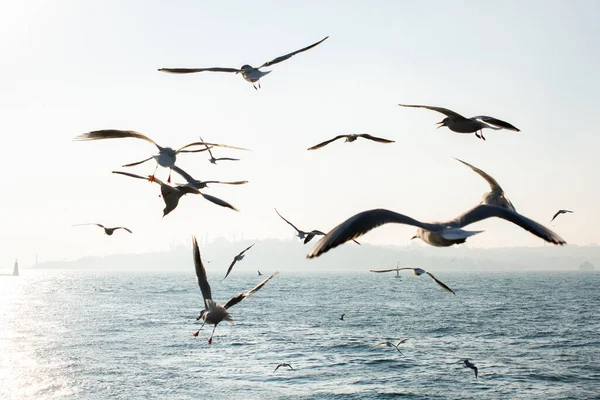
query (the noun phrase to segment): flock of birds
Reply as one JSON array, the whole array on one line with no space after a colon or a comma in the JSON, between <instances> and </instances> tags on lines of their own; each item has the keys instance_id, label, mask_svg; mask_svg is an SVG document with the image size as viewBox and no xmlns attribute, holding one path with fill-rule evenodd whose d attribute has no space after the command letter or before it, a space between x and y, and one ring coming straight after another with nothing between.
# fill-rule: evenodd
<instances>
[{"instance_id":1,"label":"flock of birds","mask_svg":"<svg viewBox=\"0 0 600 400\"><path fill-rule=\"evenodd\" d=\"M301 230L285 218L275 209L276 214L296 231L296 236L306 244L318 235L322 237L308 254L307 259L317 257L350 240L359 245L357 238L378 227L388 223L405 224L418 228L412 239L419 238L431 246L446 247L463 243L471 236L483 232L463 229L476 222L493 217L508 221L553 244L562 245L566 243L559 235L537 222L518 213L496 180L480 169L464 161L456 159L487 181L491 190L483 194L481 203L452 219L442 222L424 222L387 209L376 209L360 212L341 223L327 233L314 229L310 231ZM236 207L221 199L203 192L211 184L244 185L249 181L202 181L196 179L176 165L177 155L184 153L194 153L207 152L210 156L209 163L216 164L220 161L239 161L239 158L223 157L215 158L212 151L217 147L243 151L247 149L241 147L204 141L202 138L178 148L164 147L141 133L129 130L106 129L88 132L75 137L75 141L89 141L130 138L140 139L152 144L158 149L158 153L143 160L122 165L123 168L137 166L153 159L157 163L152 175L144 176L122 171L112 171L113 173L158 184L164 204L163 217L169 214L177 207L181 197L187 194L196 194L216 205L238 211ZM204 321L194 336L198 336L205 323L214 327L208 342L211 345L217 325L223 321L234 323L228 309L259 290L279 272L273 273L252 289L234 296L223 305L216 303L213 299L197 240L193 236L193 257L197 279L204 301L203 308L196 320ZM483 115L467 118L451 110L437 106L398 104L402 107L423 108L442 113L447 117L438 123L438 128L445 126L455 133L473 134L484 141L483 129L520 131L515 126L498 118ZM289 59L293 56L311 49L324 42L328 36L319 41L303 48L268 61L256 68L247 64L239 68L210 67L206 68L162 68L158 71L176 74L185 74L205 72L226 72L239 74L257 90L260 88L260 79L272 72L260 70ZM353 142L360 138L384 144L394 143L394 140L377 137L367 133L339 135L308 148L309 151L320 149L341 138L348 142ZM410 270L417 276L426 274L447 292L457 295L453 290L430 273L420 268L398 267L394 269L370 270L375 273ZM223 279L229 276L235 266L256 243L254 243L235 256ZM75 225L98 225L108 236L120 229L133 233L130 229L123 227L106 227L98 223L87 223ZM169 169L169 175L166 183L154 177L159 166ZM402 354L399 347L409 339L402 339L397 344L387 341L376 343L374 347L382 345L395 349ZM478 377L478 369L468 358L460 361ZM172 170L184 179L185 183L171 184ZM551 223L558 215L574 212L570 210L560 210L553 216ZM293 368L289 363L282 363L276 366L274 373L281 367ZM339 319L343 322L346 314L342 314Z\"/></svg>"}]
</instances>

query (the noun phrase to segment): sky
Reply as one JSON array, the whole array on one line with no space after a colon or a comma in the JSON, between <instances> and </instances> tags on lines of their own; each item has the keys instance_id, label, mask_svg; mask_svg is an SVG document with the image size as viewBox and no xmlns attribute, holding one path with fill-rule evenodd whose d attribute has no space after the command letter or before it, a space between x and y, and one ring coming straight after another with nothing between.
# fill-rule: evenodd
<instances>
[{"instance_id":1,"label":"sky","mask_svg":"<svg viewBox=\"0 0 600 400\"><path fill-rule=\"evenodd\" d=\"M450 219L477 204L488 189L486 182L453 158L458 157L486 171L500 183L519 212L548 226L551 216L562 207L576 212L559 218L553 228L572 245L600 243L596 227L600 224L597 109L600 86L600 3L593 1L528 1L487 2L473 1L288 2L110 1L96 2L32 0L0 3L0 124L4 150L0 162L4 176L0 213L0 268L11 268L16 257L26 266L36 261L70 260L85 256L154 252L189 243L191 234L232 239L292 238L294 232L274 213L274 207L301 229L326 231L358 212L381 206L426 221ZM158 185L110 174L124 164L155 154L156 149L147 142L131 139L76 143L71 139L84 132L108 128L140 131L164 146L176 147L198 140L199 134L206 140L249 148L249 152L218 149L214 156L240 157L242 161L210 165L204 153L181 155L176 164L202 180L249 180L247 186L212 186L208 192L237 206L239 213L213 205L198 196L185 196L176 210L163 219ZM486 130L487 142L434 127L444 116L432 111L397 107L398 103L445 106L466 116L491 115L516 125L522 132ZM313 49L272 67L273 72L261 80L262 89L258 91L236 74L207 73L179 76L157 72L160 67L196 67L257 65L325 38L330 38ZM545 245L540 239L504 221L487 220L472 226L487 231L468 240L473 248ZM404 226L383 226L363 237L366 243L406 245L416 229ZM313 152L306 148L339 134L364 132L397 141L387 145L361 140L348 144L340 141ZM135 233L118 232L108 238L99 228L71 226L87 222L127 226ZM155 165L151 162L127 170L143 175L151 174ZM156 176L164 180L169 171L159 168Z\"/></svg>"}]
</instances>

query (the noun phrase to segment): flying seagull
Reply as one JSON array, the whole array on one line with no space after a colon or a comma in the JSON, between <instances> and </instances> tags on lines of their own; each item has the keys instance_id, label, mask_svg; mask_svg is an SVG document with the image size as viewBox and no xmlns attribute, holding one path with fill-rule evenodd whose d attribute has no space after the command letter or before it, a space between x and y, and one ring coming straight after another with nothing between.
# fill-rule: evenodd
<instances>
[{"instance_id":1,"label":"flying seagull","mask_svg":"<svg viewBox=\"0 0 600 400\"><path fill-rule=\"evenodd\" d=\"M253 86L257 91L260 86L259 80L264 76L270 73L272 71L260 71L261 68L268 67L286 60L294 56L295 55L313 48L327 39L328 36L309 46L266 62L259 67L255 68L247 64L243 65L240 69L232 68L215 67L205 68L162 68L157 71L159 71L176 74L185 74L203 72L207 71L210 72L226 72L238 74L241 74L245 80L253 84ZM256 83L259 85L257 89Z\"/></svg>"},{"instance_id":2,"label":"flying seagull","mask_svg":"<svg viewBox=\"0 0 600 400\"><path fill-rule=\"evenodd\" d=\"M279 273L276 272L272 274L258 285L249 291L244 293L240 293L229 300L223 306L213 301L210 286L208 282L206 272L201 259L197 240L193 236L193 253L195 268L199 286L201 290L204 300L204 308L196 319L198 320L203 319L204 322L198 331L193 334L196 338L200 331L205 324L211 324L215 326L207 343L211 344L214 333L217 326L221 321L225 320L233 324L233 320L228 311L229 308L240 302L260 289L271 279Z\"/></svg>"},{"instance_id":3,"label":"flying seagull","mask_svg":"<svg viewBox=\"0 0 600 400\"><path fill-rule=\"evenodd\" d=\"M257 269L258 275L258 276L262 276L263 274L258 270Z\"/></svg>"},{"instance_id":4,"label":"flying seagull","mask_svg":"<svg viewBox=\"0 0 600 400\"><path fill-rule=\"evenodd\" d=\"M425 273L425 274L429 275L432 279L446 291L451 293L455 295L455 292L442 282L437 279L434 275L420 268L402 267L404 268L398 268L379 270L370 270L370 272L379 273L383 273L395 271L406 270L413 270L414 275L419 276Z\"/></svg>"},{"instance_id":5,"label":"flying seagull","mask_svg":"<svg viewBox=\"0 0 600 400\"><path fill-rule=\"evenodd\" d=\"M437 123L439 128L443 126L447 126L451 130L458 133L475 133L476 137L485 140L482 131L485 128L496 130L505 129L519 132L520 130L514 126L504 121L488 116L478 116L467 118L451 110L445 108L425 105L415 105L397 104L403 107L424 108L442 113L448 117Z\"/></svg>"},{"instance_id":6,"label":"flying seagull","mask_svg":"<svg viewBox=\"0 0 600 400\"><path fill-rule=\"evenodd\" d=\"M160 185L161 193L165 206L163 210L163 217L167 215L177 207L181 197L187 194L199 194L209 201L222 207L229 208L235 211L240 211L233 206L225 201L214 196L203 193L197 189L184 185L173 186L164 183L157 178L153 178L152 176L145 177L130 173L118 171L113 171L111 173L123 175L156 183Z\"/></svg>"},{"instance_id":7,"label":"flying seagull","mask_svg":"<svg viewBox=\"0 0 600 400\"><path fill-rule=\"evenodd\" d=\"M245 256L245 254L244 253L254 246L256 243L257 242L254 243L242 251L237 255L234 258L231 264L228 269L226 274L223 280L227 278L236 262L241 261Z\"/></svg>"},{"instance_id":8,"label":"flying seagull","mask_svg":"<svg viewBox=\"0 0 600 400\"><path fill-rule=\"evenodd\" d=\"M205 145L215 147L225 147L240 150L248 150L243 148L221 144L208 143L204 142L196 142L188 144L176 150L169 147L162 147L148 137L136 131L108 129L88 132L80 135L74 138L75 141L86 141L123 138L135 138L144 140L153 144L158 148L159 154L140 161L124 165L122 167L129 167L138 165L153 159L158 163L151 177L153 179L159 165L170 169L174 169L177 153L192 153L206 151L208 148L193 150L185 150L190 147ZM170 182L170 173L167 181Z\"/></svg>"},{"instance_id":9,"label":"flying seagull","mask_svg":"<svg viewBox=\"0 0 600 400\"><path fill-rule=\"evenodd\" d=\"M246 180L242 181L229 181L225 182L221 181L202 181L195 179L190 175L182 169L176 166L172 168L188 182L184 186L188 186L197 189L202 189L208 187L208 184L221 184L236 185L240 185L248 183Z\"/></svg>"},{"instance_id":10,"label":"flying seagull","mask_svg":"<svg viewBox=\"0 0 600 400\"><path fill-rule=\"evenodd\" d=\"M306 244L312 240L316 235L324 236L325 234L324 232L317 230L313 230L309 232L306 232L299 229L293 224L282 216L277 210L275 207L275 209L276 213L287 223L297 231L296 235L299 239L304 240L304 244ZM360 243L355 240L353 240L356 244L360 245Z\"/></svg>"},{"instance_id":11,"label":"flying seagull","mask_svg":"<svg viewBox=\"0 0 600 400\"><path fill-rule=\"evenodd\" d=\"M353 142L357 140L357 138L361 137L367 139L381 143L393 143L395 141L382 138L376 137L366 133L362 133L360 134L355 134L339 135L331 139L318 144L307 149L308 150L315 150L323 147L327 145L332 142L345 137L345 142Z\"/></svg>"},{"instance_id":12,"label":"flying seagull","mask_svg":"<svg viewBox=\"0 0 600 400\"><path fill-rule=\"evenodd\" d=\"M239 159L233 158L224 157L220 158L215 158L212 153L210 149L211 149L211 147L207 145L205 145L206 149L209 153L210 157L209 162L216 165L217 163L217 161L239 161ZM200 135L200 140L203 141L202 137Z\"/></svg>"},{"instance_id":13,"label":"flying seagull","mask_svg":"<svg viewBox=\"0 0 600 400\"><path fill-rule=\"evenodd\" d=\"M344 316L347 314L340 314L342 315L338 318L342 321L345 321Z\"/></svg>"},{"instance_id":14,"label":"flying seagull","mask_svg":"<svg viewBox=\"0 0 600 400\"><path fill-rule=\"evenodd\" d=\"M487 181L492 191L482 194L482 204L494 205L509 209L510 210L516 212L515 208L508 198L505 196L504 191L495 179L483 171L466 162L459 159L455 159L458 161L469 167Z\"/></svg>"},{"instance_id":15,"label":"flying seagull","mask_svg":"<svg viewBox=\"0 0 600 400\"><path fill-rule=\"evenodd\" d=\"M473 370L476 378L478 377L478 369L474 364L469 361L469 359L465 359L461 361L464 363L463 369L464 368L469 368Z\"/></svg>"},{"instance_id":16,"label":"flying seagull","mask_svg":"<svg viewBox=\"0 0 600 400\"><path fill-rule=\"evenodd\" d=\"M359 237L375 228L388 223L406 224L418 227L417 234L410 239L420 238L428 244L438 247L446 247L456 244L464 243L468 237L472 236L483 231L468 231L461 229L471 224L488 218L495 217L503 219L513 223L548 242L561 245L566 243L561 237L549 229L530 219L508 209L492 205L483 204L475 207L452 220L440 222L425 223L404 215L385 209L375 209L362 212L355 215L334 228L322 238L307 256L307 258L314 258L347 241Z\"/></svg>"},{"instance_id":17,"label":"flying seagull","mask_svg":"<svg viewBox=\"0 0 600 400\"><path fill-rule=\"evenodd\" d=\"M125 230L130 233L132 233L133 232L129 229L125 227L106 227L101 224L95 223L85 223L83 224L77 224L72 226L76 226L95 225L102 228L103 228L106 235L111 236L114 232L116 230L121 229Z\"/></svg>"},{"instance_id":18,"label":"flying seagull","mask_svg":"<svg viewBox=\"0 0 600 400\"><path fill-rule=\"evenodd\" d=\"M295 370L290 364L286 363L281 363L279 364L278 364L273 372L275 372L281 367L288 367L290 369L295 371Z\"/></svg>"},{"instance_id":19,"label":"flying seagull","mask_svg":"<svg viewBox=\"0 0 600 400\"><path fill-rule=\"evenodd\" d=\"M553 222L556 217L562 214L570 213L573 213L574 211L563 209L562 209L558 211L554 215L551 221L549 222Z\"/></svg>"},{"instance_id":20,"label":"flying seagull","mask_svg":"<svg viewBox=\"0 0 600 400\"><path fill-rule=\"evenodd\" d=\"M392 343L388 341L384 341L376 344L372 347L376 347L382 345L386 345L387 347L391 347L396 349L400 354L404 356L404 354L400 351L399 346L409 340L408 338L400 340L397 344Z\"/></svg>"}]
</instances>

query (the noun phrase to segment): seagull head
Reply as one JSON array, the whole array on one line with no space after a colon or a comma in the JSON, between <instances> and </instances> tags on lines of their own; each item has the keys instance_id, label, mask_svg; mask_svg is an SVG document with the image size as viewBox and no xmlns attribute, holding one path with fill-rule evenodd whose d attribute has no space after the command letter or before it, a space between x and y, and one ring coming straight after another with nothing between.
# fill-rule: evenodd
<instances>
[{"instance_id":1,"label":"seagull head","mask_svg":"<svg viewBox=\"0 0 600 400\"><path fill-rule=\"evenodd\" d=\"M443 127L444 126L448 126L447 121L448 123L449 117L447 117L445 118L441 121L435 124L438 124L437 128Z\"/></svg>"},{"instance_id":2,"label":"seagull head","mask_svg":"<svg viewBox=\"0 0 600 400\"><path fill-rule=\"evenodd\" d=\"M240 68L240 69L244 71L251 70L255 69L251 66L247 64L246 64L244 65Z\"/></svg>"},{"instance_id":3,"label":"seagull head","mask_svg":"<svg viewBox=\"0 0 600 400\"><path fill-rule=\"evenodd\" d=\"M196 319L197 320L199 320L203 319L205 314L206 314L206 310L202 310L200 314Z\"/></svg>"}]
</instances>

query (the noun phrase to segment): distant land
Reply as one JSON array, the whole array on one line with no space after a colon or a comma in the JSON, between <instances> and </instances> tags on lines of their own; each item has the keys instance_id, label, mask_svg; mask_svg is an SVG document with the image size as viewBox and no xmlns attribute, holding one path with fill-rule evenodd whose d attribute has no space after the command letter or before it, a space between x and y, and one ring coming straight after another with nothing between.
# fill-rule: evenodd
<instances>
[{"instance_id":1,"label":"distant land","mask_svg":"<svg viewBox=\"0 0 600 400\"><path fill-rule=\"evenodd\" d=\"M266 274L275 270L294 272L355 272L378 268L394 268L399 261L400 266L408 266L434 270L467 271L534 270L578 270L582 263L588 262L594 265L600 265L600 246L551 246L503 248L470 248L464 245L447 248L435 248L415 242L408 246L378 246L367 244L360 246L349 242L315 259L309 260L304 257L314 245L316 240L306 245L294 240L283 241L274 239L261 240L247 253L246 258L234 267L239 274L256 273L257 269ZM31 267L38 269L62 269L150 271L188 271L193 268L191 242L190 247L179 245L166 252L139 254L118 254L102 257L86 257L76 260L44 262ZM221 237L209 243L201 244L200 249L208 270L215 269L224 273L235 255L254 241L240 241L232 243Z\"/></svg>"}]
</instances>

